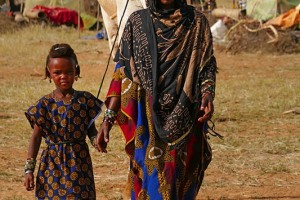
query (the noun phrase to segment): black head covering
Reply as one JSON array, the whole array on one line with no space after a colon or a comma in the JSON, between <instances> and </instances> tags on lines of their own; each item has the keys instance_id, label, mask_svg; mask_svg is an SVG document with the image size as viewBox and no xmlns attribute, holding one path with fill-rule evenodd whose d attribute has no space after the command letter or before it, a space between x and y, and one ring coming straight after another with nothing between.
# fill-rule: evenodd
<instances>
[{"instance_id":1,"label":"black head covering","mask_svg":"<svg viewBox=\"0 0 300 200\"><path fill-rule=\"evenodd\" d=\"M151 10L155 12L163 11L162 10L160 0L146 0L146 4L148 8L149 6L150 10ZM186 0L174 0L175 5L175 9L181 8L182 7L186 5L186 3L187 5Z\"/></svg>"}]
</instances>

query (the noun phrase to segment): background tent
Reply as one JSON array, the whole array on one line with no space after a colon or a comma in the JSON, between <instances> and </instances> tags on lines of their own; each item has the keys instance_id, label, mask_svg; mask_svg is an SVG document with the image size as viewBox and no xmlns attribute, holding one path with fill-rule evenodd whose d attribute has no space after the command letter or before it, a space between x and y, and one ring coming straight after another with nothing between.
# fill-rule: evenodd
<instances>
[{"instance_id":1,"label":"background tent","mask_svg":"<svg viewBox=\"0 0 300 200\"><path fill-rule=\"evenodd\" d=\"M230 9L234 8L233 4L234 2L233 0L216 0L217 7L220 8L225 8ZM236 1L235 1L236 4L238 2Z\"/></svg>"},{"instance_id":2,"label":"background tent","mask_svg":"<svg viewBox=\"0 0 300 200\"><path fill-rule=\"evenodd\" d=\"M79 9L81 18L81 20L83 20L84 27L85 29L89 29L93 27L97 21L98 11L98 4L97 0L25 0L25 5L23 11L23 15L32 18L29 16L33 16L35 15L34 11L32 14L33 9L37 10L37 8L42 8L46 9L46 8L59 10L60 9L69 9L70 11L74 11L78 12L78 8ZM59 14L56 12L50 12L52 13L47 13L50 14ZM48 14L47 17L49 18Z\"/></svg>"},{"instance_id":3,"label":"background tent","mask_svg":"<svg viewBox=\"0 0 300 200\"><path fill-rule=\"evenodd\" d=\"M247 15L257 20L266 21L275 17L282 13L286 12L291 9L297 6L300 2L299 0L247 0L247 4L246 8L247 12Z\"/></svg>"},{"instance_id":4,"label":"background tent","mask_svg":"<svg viewBox=\"0 0 300 200\"><path fill-rule=\"evenodd\" d=\"M80 4L80 12L85 12L84 1L80 0L79 1L73 0L26 0L24 9L23 14L26 15L26 12L31 11L35 6L39 5L47 7L63 7L68 8L72 10L78 11L78 4Z\"/></svg>"},{"instance_id":5,"label":"background tent","mask_svg":"<svg viewBox=\"0 0 300 200\"><path fill-rule=\"evenodd\" d=\"M98 7L98 3L97 0L25 0L27 1L24 0L25 4L23 12L24 15L27 11L31 11L35 6L39 5L47 7L62 7L78 11L78 4L80 4L80 12L90 14L88 15L96 16L97 11Z\"/></svg>"}]
</instances>

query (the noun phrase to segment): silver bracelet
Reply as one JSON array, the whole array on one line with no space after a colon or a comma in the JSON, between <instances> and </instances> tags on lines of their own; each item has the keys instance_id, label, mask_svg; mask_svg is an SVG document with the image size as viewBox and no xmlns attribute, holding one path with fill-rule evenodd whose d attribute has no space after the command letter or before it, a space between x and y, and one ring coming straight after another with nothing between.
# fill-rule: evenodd
<instances>
[{"instance_id":1,"label":"silver bracelet","mask_svg":"<svg viewBox=\"0 0 300 200\"><path fill-rule=\"evenodd\" d=\"M33 172L35 168L36 163L36 159L32 158L28 158L25 163L24 169L25 173L29 170L31 170Z\"/></svg>"},{"instance_id":2,"label":"silver bracelet","mask_svg":"<svg viewBox=\"0 0 300 200\"><path fill-rule=\"evenodd\" d=\"M26 169L25 174L33 173L33 171L31 170L27 170Z\"/></svg>"}]
</instances>

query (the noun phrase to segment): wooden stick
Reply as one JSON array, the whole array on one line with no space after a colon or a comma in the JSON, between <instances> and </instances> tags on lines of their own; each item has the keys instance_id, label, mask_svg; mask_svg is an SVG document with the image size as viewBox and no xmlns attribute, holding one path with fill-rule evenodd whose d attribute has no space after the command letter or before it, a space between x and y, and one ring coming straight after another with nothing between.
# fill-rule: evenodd
<instances>
[{"instance_id":1,"label":"wooden stick","mask_svg":"<svg viewBox=\"0 0 300 200\"><path fill-rule=\"evenodd\" d=\"M97 12L97 26L96 30L99 31L99 18L100 12L99 14L101 7L100 9L100 5L98 1Z\"/></svg>"},{"instance_id":2,"label":"wooden stick","mask_svg":"<svg viewBox=\"0 0 300 200\"><path fill-rule=\"evenodd\" d=\"M80 0L78 0L78 36L80 39Z\"/></svg>"}]
</instances>

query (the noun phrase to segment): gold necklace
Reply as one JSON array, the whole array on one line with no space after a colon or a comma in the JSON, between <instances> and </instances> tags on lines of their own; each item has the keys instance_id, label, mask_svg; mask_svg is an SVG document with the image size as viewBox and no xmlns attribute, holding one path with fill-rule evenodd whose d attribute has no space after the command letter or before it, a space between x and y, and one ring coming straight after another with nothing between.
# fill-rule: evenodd
<instances>
[{"instance_id":1,"label":"gold necklace","mask_svg":"<svg viewBox=\"0 0 300 200\"><path fill-rule=\"evenodd\" d=\"M65 103L70 103L73 98L75 91L73 88L72 90L69 94L68 92L66 95L61 94L63 95L60 97L56 95L58 94L55 94L55 90L52 91L52 96L55 100L56 101L63 101Z\"/></svg>"}]
</instances>

